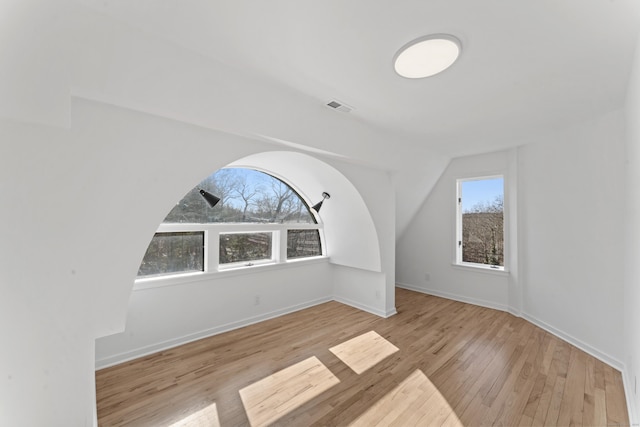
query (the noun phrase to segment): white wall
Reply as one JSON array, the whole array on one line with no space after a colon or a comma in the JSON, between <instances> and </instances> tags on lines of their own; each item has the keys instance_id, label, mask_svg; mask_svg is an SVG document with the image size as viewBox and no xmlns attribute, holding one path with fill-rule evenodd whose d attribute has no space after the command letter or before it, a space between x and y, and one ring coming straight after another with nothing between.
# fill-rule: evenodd
<instances>
[{"instance_id":1,"label":"white wall","mask_svg":"<svg viewBox=\"0 0 640 427\"><path fill-rule=\"evenodd\" d=\"M138 264L155 229L177 199L212 171L247 155L276 149L269 139L304 148L309 153L333 152L335 156L322 159L353 181L371 214L380 244L380 272L362 270L355 286L334 289L345 299L361 296L363 304L390 313L390 285L393 281L393 223L402 231L447 160L426 150L407 157L403 138L370 127L351 116L339 115L322 106L320 100L308 99L202 56L163 42L69 1L8 0L0 4L0 55L0 117L0 132L0 317L4 351L0 352L0 425L92 425L94 416L94 338L124 331L133 281ZM567 229L576 238L579 261L568 259L565 272L552 264L567 253L565 239L542 231L533 239L521 261L530 259L536 267L549 264L567 280L553 289L543 282L549 275L520 262L522 306L543 321L603 352L622 340L602 333L603 329L620 330L621 291L615 280L621 265L602 265L590 272L584 266L615 258L615 249L595 254L584 245L593 241L562 216L560 226L536 202L547 200L542 192L551 191L553 200L580 203L595 191L621 203L614 179L588 180L592 170L620 174L620 167L601 165L600 155L607 160L609 142L617 146L618 125L614 117L565 134L557 132L558 144L568 142L577 151L583 146L596 151L578 159L587 163L578 167L571 149L558 151L565 161L552 161L556 151L553 134L544 147L518 153L524 181L544 171L551 158L550 174L559 178L573 170L594 187L590 188L571 181L567 200L559 196L550 181L527 183L533 197L517 203L531 209L530 221L519 224L518 230L532 233L531 224ZM440 183L398 246L398 271L408 270L400 279L415 286L501 307L513 305L510 278L450 270L451 252L442 257L442 242L448 242L447 223L431 224L426 220L446 218L434 201L448 198ZM587 325L549 311L543 296L583 306L571 310ZM350 158L395 171L390 182L402 191L395 192L399 213L396 217L387 174L347 163ZM638 361L637 329L628 326L628 360ZM626 274L626 296L637 302L637 270ZM357 271L347 266L334 266L336 280L347 285ZM150 113L158 117L73 99L70 94ZM609 216L609 207L587 211L582 224ZM428 258L432 284L425 285L422 264ZM619 243L606 235L597 238L604 249ZM432 241L424 245L413 237L424 230ZM326 292L318 287L313 295L299 295L297 302ZM632 131L629 148L633 154L638 132ZM430 166L423 176L412 174L426 164ZM529 252L552 244L552 252ZM266 136L261 141L231 135ZM356 290L373 282L365 296ZM629 112L637 112L637 101L631 101ZM602 317L581 317L600 310ZM632 167L629 175L637 179L637 167ZM629 308L626 319L638 320ZM383 291L382 300L376 300L376 290ZM195 285L194 292L210 292ZM222 129L230 135L205 129ZM478 161L468 159L470 169ZM149 344L160 337L147 337Z\"/></svg>"},{"instance_id":2,"label":"white wall","mask_svg":"<svg viewBox=\"0 0 640 427\"><path fill-rule=\"evenodd\" d=\"M362 301L385 314L393 308L393 250L395 203L378 204L375 185L392 194L389 176L378 167L402 169L396 154L404 139L376 129L349 115L340 115L323 106L322 100L311 99L188 50L177 47L86 8L76 1L8 0L0 5L0 77L0 196L4 204L0 212L0 311L5 351L0 352L0 425L92 425L94 420L94 338L124 331L131 298L137 311L139 301L130 293L138 265L156 228L173 204L208 174L229 163L255 153L282 149L308 152L352 179L371 220L368 227L378 233L378 260L374 262L359 252L360 265L342 247L330 248L342 265L360 272L356 286L368 290ZM133 316L142 347L114 341L112 350L99 349L102 358L152 345L154 341L193 335L231 319L223 318L207 323L195 318L191 327L172 331L171 337L155 337ZM303 301L314 301L326 292L324 285L263 309L284 310ZM323 208L329 229L332 207L338 208L341 197L338 192ZM370 301L371 265L376 265L372 287L382 292L380 299ZM403 200L410 209L420 202L409 196ZM426 195L431 185L427 179L419 190ZM165 290L150 298L161 303ZM206 293L211 291L194 285L193 291ZM372 167L352 165L353 158ZM266 315L257 310L242 316ZM318 186L331 192L322 181Z\"/></svg>"},{"instance_id":3,"label":"white wall","mask_svg":"<svg viewBox=\"0 0 640 427\"><path fill-rule=\"evenodd\" d=\"M272 151L249 156L233 162L231 166L252 167L266 171L293 185L298 193L312 206L322 198L322 192L327 191L331 197L325 201L319 215L324 225L324 234L327 241L326 253L331 257L331 262L373 271L381 271L381 251L376 227L372 218L372 213L383 212L383 219L394 212L387 203L381 211L377 204L368 205L353 183L361 180L360 188L373 187L372 178L379 181L375 183L384 191L391 191L390 182L385 173L375 172L371 173L367 168L362 168L331 159L326 162L322 162L306 154L291 152ZM392 218L385 218L385 225L393 224ZM346 235L351 235L352 239L342 239ZM345 174L355 179L353 182ZM364 180L358 178L364 174ZM317 179L320 174L322 180Z\"/></svg>"},{"instance_id":4,"label":"white wall","mask_svg":"<svg viewBox=\"0 0 640 427\"><path fill-rule=\"evenodd\" d=\"M624 246L624 321L625 325L624 336L624 359L625 369L624 376L628 403L632 417L631 422L636 424L640 422L640 398L637 393L636 386L636 379L640 370L640 236L640 64L640 50L637 46L634 64L631 74L626 110L626 120L627 128L625 157L627 162L626 167L625 215L624 228L625 235Z\"/></svg>"},{"instance_id":5,"label":"white wall","mask_svg":"<svg viewBox=\"0 0 640 427\"><path fill-rule=\"evenodd\" d=\"M616 111L591 122L580 124L540 139L538 143L525 145L519 152L519 166L520 228L518 238L522 261L523 310L526 316L549 327L583 348L620 369L622 357L623 299L622 274L622 260L624 187L623 116L621 111Z\"/></svg>"},{"instance_id":6,"label":"white wall","mask_svg":"<svg viewBox=\"0 0 640 427\"><path fill-rule=\"evenodd\" d=\"M332 153L334 157L392 171L398 194L399 211L397 229L402 230L433 185L446 164L446 157L425 149L415 149L422 142L405 135L400 136L383 129L378 129L360 119L356 113L342 114L325 107L326 99L311 99L243 69L234 69L216 60L172 44L95 11L76 0L4 0L0 5L0 72L0 117L66 127L70 124L70 94L209 128L279 143L281 147L297 147L313 153Z\"/></svg>"},{"instance_id":7,"label":"white wall","mask_svg":"<svg viewBox=\"0 0 640 427\"><path fill-rule=\"evenodd\" d=\"M505 310L524 317L564 338L619 369L623 367L623 242L624 238L623 209L625 202L624 177L624 116L620 109L594 120L541 136L527 137L528 143L515 150L454 159L398 244L396 269L399 285L425 292ZM452 266L455 237L455 179L494 173L506 170L507 191L506 202L510 208L511 230L508 225L508 269L510 260L516 268L507 275L489 274L482 271L462 270ZM425 274L430 274L430 281L425 280Z\"/></svg>"},{"instance_id":8,"label":"white wall","mask_svg":"<svg viewBox=\"0 0 640 427\"><path fill-rule=\"evenodd\" d=\"M276 284L273 293L261 295L263 304L257 309L245 305L254 298L240 291L230 291L232 286L244 286L256 293L263 284L246 275L220 285L192 284L185 293L169 288L131 293L139 263L157 226L178 199L210 173L242 157L276 148L260 142L98 103L77 99L73 100L70 130L0 120L0 189L4 207L0 212L0 261L3 347L12 350L0 352L0 425L92 425L94 414L94 338L124 331L127 314L132 316L131 334L99 346L100 357L109 362L116 354L148 349L163 342L191 336L238 321L263 316L322 301L332 292L332 274L324 264L301 267L302 272L278 271L260 278L271 284L284 278L288 282ZM176 300L174 316L183 319L162 337L149 324L160 311L149 302L167 308L170 299ZM240 305L236 316L212 312L205 318L206 300L191 306L198 297L225 298ZM393 203L373 217L373 231L393 235ZM306 289L298 288L300 276L317 275ZM337 242L332 249L348 265L348 257ZM376 182L388 180L386 173L360 168L379 178ZM375 205L369 197L375 190L365 189L362 199L366 205ZM355 267L366 281L370 273ZM383 294L378 306L383 309L387 297ZM338 209L339 205L329 205L325 208ZM315 178L323 185L321 173ZM366 179L355 187L366 186Z\"/></svg>"},{"instance_id":9,"label":"white wall","mask_svg":"<svg viewBox=\"0 0 640 427\"><path fill-rule=\"evenodd\" d=\"M332 300L333 287L331 269L328 260L309 264L299 264L285 268L268 266L258 267L240 274L233 273L214 278L153 288L133 289L128 307L126 327L123 332L96 340L96 367L101 368L205 337L230 330L314 305Z\"/></svg>"},{"instance_id":10,"label":"white wall","mask_svg":"<svg viewBox=\"0 0 640 427\"><path fill-rule=\"evenodd\" d=\"M456 179L503 174L508 183L509 151L453 159L409 227L398 241L396 258L397 283L401 286L433 294L457 299L485 306L506 310L508 306L508 292L509 274L500 272L482 271L453 265L455 261L456 225Z\"/></svg>"},{"instance_id":11,"label":"white wall","mask_svg":"<svg viewBox=\"0 0 640 427\"><path fill-rule=\"evenodd\" d=\"M313 204L310 194L320 195L323 189L333 194L324 204L320 213L323 223L329 261L317 262L300 262L287 266L263 266L244 271L228 272L170 286L134 289L128 306L126 328L122 332L96 340L96 367L101 368L214 334L219 333L313 305L335 299L381 316L395 314L394 281L385 278L394 277L393 248L394 236L393 203L374 204L376 191L390 191L390 183L386 174L332 160L335 167L304 154L292 152L272 151L254 154L232 162L234 166L256 167L271 172L296 186L298 191ZM384 248L379 243L378 230L385 235ZM342 170L354 181L348 180L337 168ZM255 304L256 297L260 297L260 304ZM364 190L362 195L354 185Z\"/></svg>"},{"instance_id":12,"label":"white wall","mask_svg":"<svg viewBox=\"0 0 640 427\"><path fill-rule=\"evenodd\" d=\"M396 252L395 248L397 223L395 214L398 208L393 197L394 191L389 174L377 172L373 169L336 161L329 162L343 172L346 178L357 187L366 204L368 212L373 220L380 251L380 269L369 268L369 272L356 273L352 267L358 267L353 263L348 264L340 263L344 268L334 267L334 297L338 300L384 317L390 316L396 313L395 301L396 267ZM348 212L343 209L336 209L335 213L346 220L347 224L358 225L350 229L344 229L342 235L334 237L338 240L346 239L352 241L356 239L356 231L371 220L363 216L363 211L355 211ZM358 252L372 250L364 247L370 243L360 242L359 246L352 249Z\"/></svg>"}]
</instances>

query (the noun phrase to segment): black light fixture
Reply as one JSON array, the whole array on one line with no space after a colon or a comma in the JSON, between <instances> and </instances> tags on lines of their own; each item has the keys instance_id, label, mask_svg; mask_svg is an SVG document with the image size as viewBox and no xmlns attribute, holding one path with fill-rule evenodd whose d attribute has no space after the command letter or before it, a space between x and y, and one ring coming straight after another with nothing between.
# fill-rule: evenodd
<instances>
[{"instance_id":1,"label":"black light fixture","mask_svg":"<svg viewBox=\"0 0 640 427\"><path fill-rule=\"evenodd\" d=\"M199 191L202 196L212 208L220 201L220 198L204 190L200 189Z\"/></svg>"},{"instance_id":2,"label":"black light fixture","mask_svg":"<svg viewBox=\"0 0 640 427\"><path fill-rule=\"evenodd\" d=\"M323 192L322 195L323 199L319 202L310 208L318 212L319 212L325 199L329 199L330 198L330 194L326 192Z\"/></svg>"}]
</instances>

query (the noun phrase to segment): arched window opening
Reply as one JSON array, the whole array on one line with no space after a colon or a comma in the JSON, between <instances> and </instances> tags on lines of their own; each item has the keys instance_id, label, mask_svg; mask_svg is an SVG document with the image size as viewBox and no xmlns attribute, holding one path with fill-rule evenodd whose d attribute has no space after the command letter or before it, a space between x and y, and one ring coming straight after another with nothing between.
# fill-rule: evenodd
<instances>
[{"instance_id":1,"label":"arched window opening","mask_svg":"<svg viewBox=\"0 0 640 427\"><path fill-rule=\"evenodd\" d=\"M287 183L271 175L257 170L242 168L224 168L209 176L185 195L168 214L154 235L140 266L138 277L145 278L192 273L212 272L258 265L284 263L288 261L323 256L321 226L303 198ZM201 188L221 199L214 207L210 206L200 193Z\"/></svg>"},{"instance_id":2,"label":"arched window opening","mask_svg":"<svg viewBox=\"0 0 640 427\"><path fill-rule=\"evenodd\" d=\"M306 203L287 183L266 173L252 169L238 168L224 168L209 176L193 189L172 209L163 222L168 223L232 223L236 222L245 223L317 223L316 219L311 213ZM201 188L221 198L219 202L214 208L210 208L199 192Z\"/></svg>"}]
</instances>

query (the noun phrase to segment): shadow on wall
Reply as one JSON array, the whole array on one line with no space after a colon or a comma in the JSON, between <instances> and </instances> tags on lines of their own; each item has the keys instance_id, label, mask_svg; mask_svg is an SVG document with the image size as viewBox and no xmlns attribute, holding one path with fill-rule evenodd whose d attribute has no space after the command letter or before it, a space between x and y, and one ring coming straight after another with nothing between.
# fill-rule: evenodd
<instances>
[{"instance_id":1,"label":"shadow on wall","mask_svg":"<svg viewBox=\"0 0 640 427\"><path fill-rule=\"evenodd\" d=\"M233 162L227 166L253 168L266 172L287 182L311 205L319 201L325 191L331 194L331 199L325 202L320 215L324 228L327 253L332 263L381 273L381 261L379 240L373 220L364 200L354 185L340 172L330 165L308 155L294 152L273 151L251 155Z\"/></svg>"}]
</instances>

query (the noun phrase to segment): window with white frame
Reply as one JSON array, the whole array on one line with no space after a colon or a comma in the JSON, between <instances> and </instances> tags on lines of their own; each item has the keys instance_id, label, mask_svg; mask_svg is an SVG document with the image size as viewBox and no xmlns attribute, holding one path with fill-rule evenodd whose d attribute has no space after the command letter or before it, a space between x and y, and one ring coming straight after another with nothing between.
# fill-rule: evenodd
<instances>
[{"instance_id":1,"label":"window with white frame","mask_svg":"<svg viewBox=\"0 0 640 427\"><path fill-rule=\"evenodd\" d=\"M190 272L204 271L204 231L184 231L182 232L166 232L156 233L148 247L138 273L139 277Z\"/></svg>"},{"instance_id":2,"label":"window with white frame","mask_svg":"<svg viewBox=\"0 0 640 427\"><path fill-rule=\"evenodd\" d=\"M208 177L183 197L169 213L155 234L139 268L138 278L168 277L186 273L211 272L268 264L284 263L288 261L323 256L321 226L306 203L292 187L281 180L266 173L251 169L239 168L224 168ZM214 207L210 206L200 193L201 188L221 199Z\"/></svg>"},{"instance_id":3,"label":"window with white frame","mask_svg":"<svg viewBox=\"0 0 640 427\"><path fill-rule=\"evenodd\" d=\"M504 270L505 266L504 187L504 175L491 176L457 180L457 194L456 263L460 265Z\"/></svg>"}]
</instances>

